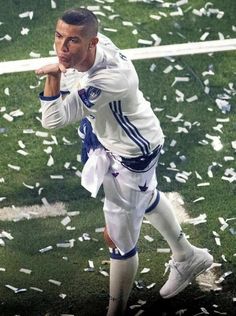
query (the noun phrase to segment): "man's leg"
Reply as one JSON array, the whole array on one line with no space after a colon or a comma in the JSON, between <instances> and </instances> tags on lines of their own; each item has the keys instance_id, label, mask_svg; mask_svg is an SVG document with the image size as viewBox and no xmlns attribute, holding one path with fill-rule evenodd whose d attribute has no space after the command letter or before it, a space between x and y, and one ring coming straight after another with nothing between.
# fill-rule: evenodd
<instances>
[{"instance_id":1,"label":"man's leg","mask_svg":"<svg viewBox=\"0 0 236 316\"><path fill-rule=\"evenodd\" d=\"M177 261L183 261L194 253L191 245L186 238L176 217L173 209L171 204L164 194L164 193L156 191L153 199L154 201L146 211L145 216L150 222L160 233L168 243L171 249L173 254L173 258Z\"/></svg>"},{"instance_id":2,"label":"man's leg","mask_svg":"<svg viewBox=\"0 0 236 316\"><path fill-rule=\"evenodd\" d=\"M134 281L135 277L138 267L138 254L135 248L125 255L121 255L111 240L105 228L104 237L109 247L110 255L111 258L110 263L110 274L109 297L109 305L108 309L107 316L120 316L125 315L127 304L129 297Z\"/></svg>"},{"instance_id":3,"label":"man's leg","mask_svg":"<svg viewBox=\"0 0 236 316\"><path fill-rule=\"evenodd\" d=\"M173 254L173 260L170 261L170 267L171 269L169 278L165 285L161 288L160 293L165 299L176 295L188 285L194 277L203 272L210 267L213 261L212 256L202 249L195 247L188 242L176 218L171 204L162 192L156 192L150 205L146 212L145 216L150 222L160 233L162 235L169 245Z\"/></svg>"}]
</instances>

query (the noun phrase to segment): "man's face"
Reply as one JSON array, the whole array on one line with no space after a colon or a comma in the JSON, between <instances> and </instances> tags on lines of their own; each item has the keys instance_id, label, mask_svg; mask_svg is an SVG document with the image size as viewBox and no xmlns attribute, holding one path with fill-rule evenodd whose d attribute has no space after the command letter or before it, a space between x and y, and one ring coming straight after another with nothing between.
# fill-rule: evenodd
<instances>
[{"instance_id":1,"label":"man's face","mask_svg":"<svg viewBox=\"0 0 236 316\"><path fill-rule=\"evenodd\" d=\"M89 57L89 53L91 48L93 44L93 39L86 37L84 33L84 27L82 26L68 24L61 20L58 20L56 27L55 36L55 46L58 58L60 63L64 65L67 68L75 68L79 69L84 65Z\"/></svg>"}]
</instances>

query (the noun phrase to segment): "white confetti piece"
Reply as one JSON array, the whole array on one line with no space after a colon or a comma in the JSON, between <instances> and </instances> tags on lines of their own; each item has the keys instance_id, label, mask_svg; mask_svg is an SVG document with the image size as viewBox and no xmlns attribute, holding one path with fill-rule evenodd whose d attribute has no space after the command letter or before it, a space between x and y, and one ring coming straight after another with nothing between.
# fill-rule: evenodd
<instances>
[{"instance_id":1,"label":"white confetti piece","mask_svg":"<svg viewBox=\"0 0 236 316\"><path fill-rule=\"evenodd\" d=\"M47 166L50 167L54 165L54 160L52 156L50 154L47 164Z\"/></svg>"},{"instance_id":2,"label":"white confetti piece","mask_svg":"<svg viewBox=\"0 0 236 316\"><path fill-rule=\"evenodd\" d=\"M220 136L213 136L208 134L204 135L209 139L213 141L212 142L211 144L213 148L216 151L220 151L223 147L223 143L222 145Z\"/></svg>"},{"instance_id":3,"label":"white confetti piece","mask_svg":"<svg viewBox=\"0 0 236 316\"><path fill-rule=\"evenodd\" d=\"M219 237L215 237L215 239L216 245L221 246L221 242Z\"/></svg>"},{"instance_id":4,"label":"white confetti piece","mask_svg":"<svg viewBox=\"0 0 236 316\"><path fill-rule=\"evenodd\" d=\"M34 186L30 185L27 184L23 182L22 184L26 187L32 190L34 189Z\"/></svg>"},{"instance_id":5,"label":"white confetti piece","mask_svg":"<svg viewBox=\"0 0 236 316\"><path fill-rule=\"evenodd\" d=\"M70 217L68 216L67 216L61 220L61 224L64 226L68 225L71 221Z\"/></svg>"},{"instance_id":6,"label":"white confetti piece","mask_svg":"<svg viewBox=\"0 0 236 316\"><path fill-rule=\"evenodd\" d=\"M58 243L56 244L57 248L72 248L73 247L72 244L73 243L67 242L63 243Z\"/></svg>"},{"instance_id":7,"label":"white confetti piece","mask_svg":"<svg viewBox=\"0 0 236 316\"><path fill-rule=\"evenodd\" d=\"M223 175L221 179L225 180L231 183L235 181L236 181L236 173L233 168L227 168L224 173L224 177Z\"/></svg>"},{"instance_id":8,"label":"white confetti piece","mask_svg":"<svg viewBox=\"0 0 236 316\"><path fill-rule=\"evenodd\" d=\"M24 156L27 156L29 153L25 151L20 149L21 150L17 150L17 154L18 153Z\"/></svg>"},{"instance_id":9,"label":"white confetti piece","mask_svg":"<svg viewBox=\"0 0 236 316\"><path fill-rule=\"evenodd\" d=\"M81 178L82 174L81 171L77 170L75 173L75 175Z\"/></svg>"},{"instance_id":10,"label":"white confetti piece","mask_svg":"<svg viewBox=\"0 0 236 316\"><path fill-rule=\"evenodd\" d=\"M51 0L51 7L52 9L56 9L57 7L57 5L55 1L53 0Z\"/></svg>"},{"instance_id":11,"label":"white confetti piece","mask_svg":"<svg viewBox=\"0 0 236 316\"><path fill-rule=\"evenodd\" d=\"M164 180L165 179L167 183L171 183L171 178L167 176L163 176Z\"/></svg>"},{"instance_id":12,"label":"white confetti piece","mask_svg":"<svg viewBox=\"0 0 236 316\"><path fill-rule=\"evenodd\" d=\"M39 288L35 287L30 287L30 289L35 291L42 292L43 292L43 290Z\"/></svg>"},{"instance_id":13,"label":"white confetti piece","mask_svg":"<svg viewBox=\"0 0 236 316\"><path fill-rule=\"evenodd\" d=\"M33 134L36 132L32 129L24 129L23 132L23 134Z\"/></svg>"},{"instance_id":14,"label":"white confetti piece","mask_svg":"<svg viewBox=\"0 0 236 316\"><path fill-rule=\"evenodd\" d=\"M4 286L11 290L15 292L19 289L15 287L7 284L7 285Z\"/></svg>"},{"instance_id":15,"label":"white confetti piece","mask_svg":"<svg viewBox=\"0 0 236 316\"><path fill-rule=\"evenodd\" d=\"M36 136L45 138L48 137L48 132L36 131L35 134Z\"/></svg>"},{"instance_id":16,"label":"white confetti piece","mask_svg":"<svg viewBox=\"0 0 236 316\"><path fill-rule=\"evenodd\" d=\"M205 200L205 197L200 197L196 199L192 202L194 203L198 203L197 202Z\"/></svg>"},{"instance_id":17,"label":"white confetti piece","mask_svg":"<svg viewBox=\"0 0 236 316\"><path fill-rule=\"evenodd\" d=\"M229 112L231 110L231 106L229 102L227 100L216 98L215 103L216 103L218 107L222 112L223 113Z\"/></svg>"},{"instance_id":18,"label":"white confetti piece","mask_svg":"<svg viewBox=\"0 0 236 316\"><path fill-rule=\"evenodd\" d=\"M30 57L35 58L40 58L41 56L41 54L40 53L30 52L29 55Z\"/></svg>"},{"instance_id":19,"label":"white confetti piece","mask_svg":"<svg viewBox=\"0 0 236 316\"><path fill-rule=\"evenodd\" d=\"M48 147L44 149L44 152L48 154L51 154L52 152L52 148L53 147L49 146Z\"/></svg>"},{"instance_id":20,"label":"white confetti piece","mask_svg":"<svg viewBox=\"0 0 236 316\"><path fill-rule=\"evenodd\" d=\"M149 69L151 71L149 72L154 72L154 71L156 68L156 64L152 63Z\"/></svg>"},{"instance_id":21,"label":"white confetti piece","mask_svg":"<svg viewBox=\"0 0 236 316\"><path fill-rule=\"evenodd\" d=\"M71 211L67 212L67 215L71 217L80 215L80 211Z\"/></svg>"},{"instance_id":22,"label":"white confetti piece","mask_svg":"<svg viewBox=\"0 0 236 316\"><path fill-rule=\"evenodd\" d=\"M170 65L164 69L163 72L163 73L167 74L171 72L173 70L173 66L171 65Z\"/></svg>"},{"instance_id":23,"label":"white confetti piece","mask_svg":"<svg viewBox=\"0 0 236 316\"><path fill-rule=\"evenodd\" d=\"M53 249L53 247L52 246L48 246L39 250L40 253L44 253L49 251Z\"/></svg>"},{"instance_id":24,"label":"white confetti piece","mask_svg":"<svg viewBox=\"0 0 236 316\"><path fill-rule=\"evenodd\" d=\"M156 284L157 283L152 283L148 285L147 284L146 288L149 289L153 288Z\"/></svg>"},{"instance_id":25,"label":"white confetti piece","mask_svg":"<svg viewBox=\"0 0 236 316\"><path fill-rule=\"evenodd\" d=\"M122 24L125 26L133 26L133 23L129 21L122 21Z\"/></svg>"},{"instance_id":26,"label":"white confetti piece","mask_svg":"<svg viewBox=\"0 0 236 316\"><path fill-rule=\"evenodd\" d=\"M26 147L22 140L20 140L19 139L18 144L21 149L24 149Z\"/></svg>"},{"instance_id":27,"label":"white confetti piece","mask_svg":"<svg viewBox=\"0 0 236 316\"><path fill-rule=\"evenodd\" d=\"M6 113L4 113L3 116L4 119L10 122L12 122L14 119L12 116Z\"/></svg>"},{"instance_id":28,"label":"white confetti piece","mask_svg":"<svg viewBox=\"0 0 236 316\"><path fill-rule=\"evenodd\" d=\"M44 206L46 207L50 207L50 205L46 198L44 196L41 200Z\"/></svg>"},{"instance_id":29,"label":"white confetti piece","mask_svg":"<svg viewBox=\"0 0 236 316\"><path fill-rule=\"evenodd\" d=\"M153 37L154 42L154 46L156 46L160 45L160 44L162 40L157 34L151 34L152 39Z\"/></svg>"},{"instance_id":30,"label":"white confetti piece","mask_svg":"<svg viewBox=\"0 0 236 316\"><path fill-rule=\"evenodd\" d=\"M198 96L196 95L193 96L186 99L186 100L188 103L193 102L198 100Z\"/></svg>"},{"instance_id":31,"label":"white confetti piece","mask_svg":"<svg viewBox=\"0 0 236 316\"><path fill-rule=\"evenodd\" d=\"M98 227L100 228L96 228L95 231L97 233L103 233L105 229L105 227Z\"/></svg>"},{"instance_id":32,"label":"white confetti piece","mask_svg":"<svg viewBox=\"0 0 236 316\"><path fill-rule=\"evenodd\" d=\"M53 279L49 279L48 282L55 285L60 286L61 286L61 282Z\"/></svg>"},{"instance_id":33,"label":"white confetti piece","mask_svg":"<svg viewBox=\"0 0 236 316\"><path fill-rule=\"evenodd\" d=\"M25 12L24 12L20 14L19 15L20 18L25 18L29 17L31 21L33 17L34 12L33 14L33 11L27 11Z\"/></svg>"},{"instance_id":34,"label":"white confetti piece","mask_svg":"<svg viewBox=\"0 0 236 316\"><path fill-rule=\"evenodd\" d=\"M4 201L6 198L7 197L0 197L0 202Z\"/></svg>"},{"instance_id":35,"label":"white confetti piece","mask_svg":"<svg viewBox=\"0 0 236 316\"><path fill-rule=\"evenodd\" d=\"M5 34L7 35L4 35L4 37L2 37L1 36L0 41L4 40L11 41L12 39L12 38L9 34Z\"/></svg>"},{"instance_id":36,"label":"white confetti piece","mask_svg":"<svg viewBox=\"0 0 236 316\"><path fill-rule=\"evenodd\" d=\"M147 241L152 242L154 241L154 239L148 235L145 235L144 237Z\"/></svg>"},{"instance_id":37,"label":"white confetti piece","mask_svg":"<svg viewBox=\"0 0 236 316\"><path fill-rule=\"evenodd\" d=\"M19 166L14 165L10 164L8 164L8 167L14 170L19 171L20 171L21 167Z\"/></svg>"},{"instance_id":38,"label":"white confetti piece","mask_svg":"<svg viewBox=\"0 0 236 316\"><path fill-rule=\"evenodd\" d=\"M10 91L8 87L4 89L4 94L8 96L10 95Z\"/></svg>"},{"instance_id":39,"label":"white confetti piece","mask_svg":"<svg viewBox=\"0 0 236 316\"><path fill-rule=\"evenodd\" d=\"M118 32L118 30L113 28L103 28L104 31L110 32L114 32L114 33Z\"/></svg>"},{"instance_id":40,"label":"white confetti piece","mask_svg":"<svg viewBox=\"0 0 236 316\"><path fill-rule=\"evenodd\" d=\"M211 184L208 182L204 182L202 183L198 183L197 186L200 187L204 186L208 186Z\"/></svg>"},{"instance_id":41,"label":"white confetti piece","mask_svg":"<svg viewBox=\"0 0 236 316\"><path fill-rule=\"evenodd\" d=\"M177 82L189 82L190 80L190 78L188 77L175 77L175 78L172 84L171 85L172 88Z\"/></svg>"},{"instance_id":42,"label":"white confetti piece","mask_svg":"<svg viewBox=\"0 0 236 316\"><path fill-rule=\"evenodd\" d=\"M207 40L205 39L209 36L209 32L205 32L200 38L201 41Z\"/></svg>"},{"instance_id":43,"label":"white confetti piece","mask_svg":"<svg viewBox=\"0 0 236 316\"><path fill-rule=\"evenodd\" d=\"M23 268L22 267L19 271L26 274L31 274L32 272L32 270Z\"/></svg>"},{"instance_id":44,"label":"white confetti piece","mask_svg":"<svg viewBox=\"0 0 236 316\"><path fill-rule=\"evenodd\" d=\"M104 271L105 270L101 270L98 272L106 277L110 276L109 275L108 272Z\"/></svg>"},{"instance_id":45,"label":"white confetti piece","mask_svg":"<svg viewBox=\"0 0 236 316\"><path fill-rule=\"evenodd\" d=\"M1 237L0 240L0 246L3 247L5 246L5 243L3 239Z\"/></svg>"},{"instance_id":46,"label":"white confetti piece","mask_svg":"<svg viewBox=\"0 0 236 316\"><path fill-rule=\"evenodd\" d=\"M206 217L207 219L207 215L204 213L205 214L200 214L199 216L195 218L187 219L183 222L185 223L187 223L191 224L196 225L207 222Z\"/></svg>"},{"instance_id":47,"label":"white confetti piece","mask_svg":"<svg viewBox=\"0 0 236 316\"><path fill-rule=\"evenodd\" d=\"M94 262L92 260L88 260L89 268L94 269Z\"/></svg>"},{"instance_id":48,"label":"white confetti piece","mask_svg":"<svg viewBox=\"0 0 236 316\"><path fill-rule=\"evenodd\" d=\"M64 179L64 176L62 175L50 175L50 178L54 180L60 180Z\"/></svg>"},{"instance_id":49,"label":"white confetti piece","mask_svg":"<svg viewBox=\"0 0 236 316\"><path fill-rule=\"evenodd\" d=\"M170 248L157 248L157 252L160 253L170 253Z\"/></svg>"},{"instance_id":50,"label":"white confetti piece","mask_svg":"<svg viewBox=\"0 0 236 316\"><path fill-rule=\"evenodd\" d=\"M156 15L151 14L150 17L150 18L158 21L162 18L160 17L162 16ZM236 28L236 27L235 26L235 28Z\"/></svg>"},{"instance_id":51,"label":"white confetti piece","mask_svg":"<svg viewBox=\"0 0 236 316\"><path fill-rule=\"evenodd\" d=\"M232 141L231 144L232 148L236 150L236 140L234 141Z\"/></svg>"},{"instance_id":52,"label":"white confetti piece","mask_svg":"<svg viewBox=\"0 0 236 316\"><path fill-rule=\"evenodd\" d=\"M11 234L3 230L0 235L1 237L6 238L9 240L13 240L14 238Z\"/></svg>"},{"instance_id":53,"label":"white confetti piece","mask_svg":"<svg viewBox=\"0 0 236 316\"><path fill-rule=\"evenodd\" d=\"M143 268L140 273L143 274L150 272L150 268Z\"/></svg>"},{"instance_id":54,"label":"white confetti piece","mask_svg":"<svg viewBox=\"0 0 236 316\"><path fill-rule=\"evenodd\" d=\"M153 41L142 39L138 39L138 44L148 45L152 45L153 43Z\"/></svg>"},{"instance_id":55,"label":"white confetti piece","mask_svg":"<svg viewBox=\"0 0 236 316\"><path fill-rule=\"evenodd\" d=\"M21 35L24 35L22 36L27 35L28 35L28 34L30 30L27 28L22 27L21 32L20 31Z\"/></svg>"}]
</instances>

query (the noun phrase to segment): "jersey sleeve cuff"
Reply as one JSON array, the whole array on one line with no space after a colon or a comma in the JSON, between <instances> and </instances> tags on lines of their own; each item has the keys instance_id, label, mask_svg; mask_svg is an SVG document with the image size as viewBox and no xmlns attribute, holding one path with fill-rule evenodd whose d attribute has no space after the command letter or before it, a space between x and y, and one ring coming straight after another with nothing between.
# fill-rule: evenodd
<instances>
[{"instance_id":1,"label":"jersey sleeve cuff","mask_svg":"<svg viewBox=\"0 0 236 316\"><path fill-rule=\"evenodd\" d=\"M52 101L58 99L60 97L60 93L54 96L44 96L44 92L41 92L39 95L39 97L41 101Z\"/></svg>"}]
</instances>

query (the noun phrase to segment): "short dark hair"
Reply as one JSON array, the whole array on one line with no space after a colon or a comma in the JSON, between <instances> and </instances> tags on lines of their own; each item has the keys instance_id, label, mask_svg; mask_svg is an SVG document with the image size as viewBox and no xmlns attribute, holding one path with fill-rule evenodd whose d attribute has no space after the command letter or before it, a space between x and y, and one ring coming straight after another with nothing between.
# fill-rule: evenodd
<instances>
[{"instance_id":1,"label":"short dark hair","mask_svg":"<svg viewBox=\"0 0 236 316\"><path fill-rule=\"evenodd\" d=\"M67 24L84 26L86 27L85 31L86 35L91 36L96 36L98 32L98 21L96 15L91 11L87 9L83 8L80 8L76 9L70 9L65 11L62 15L60 19Z\"/></svg>"}]
</instances>

